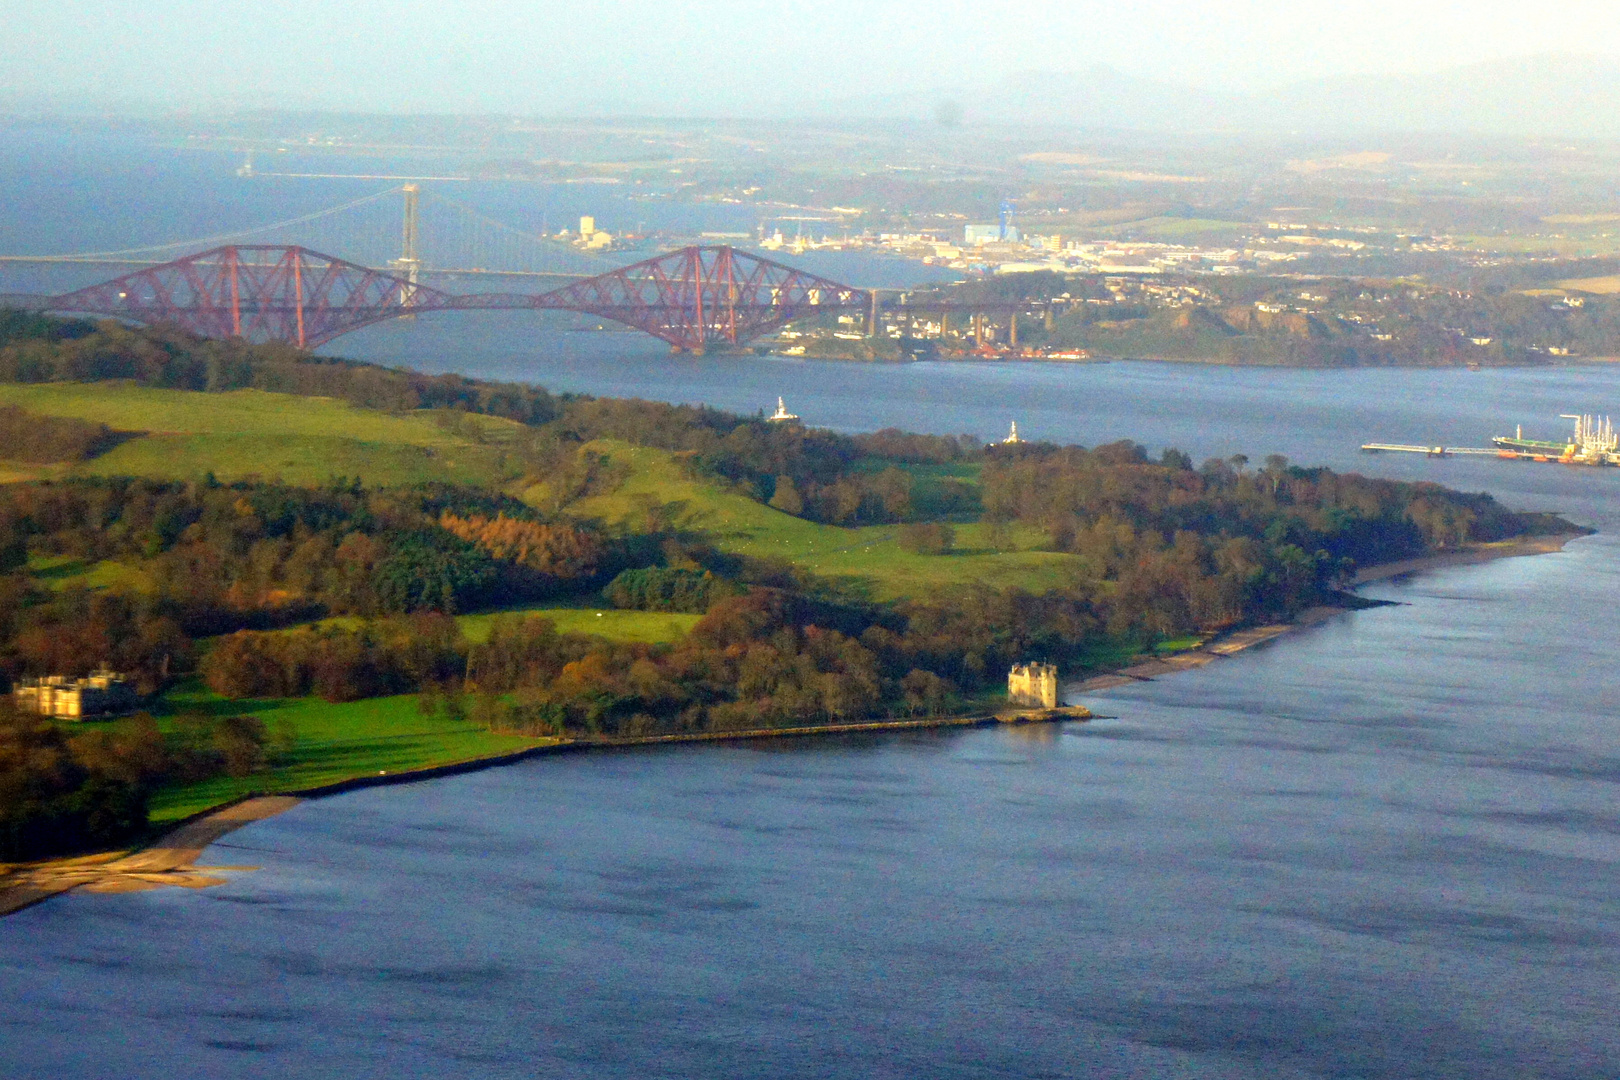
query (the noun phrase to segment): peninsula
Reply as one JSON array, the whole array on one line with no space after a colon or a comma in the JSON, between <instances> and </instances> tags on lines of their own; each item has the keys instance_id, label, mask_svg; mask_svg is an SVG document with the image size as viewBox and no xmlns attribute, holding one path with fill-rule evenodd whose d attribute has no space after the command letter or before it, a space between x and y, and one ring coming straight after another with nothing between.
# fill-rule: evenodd
<instances>
[{"instance_id":1,"label":"peninsula","mask_svg":"<svg viewBox=\"0 0 1620 1080\"><path fill-rule=\"evenodd\" d=\"M1194 461L1174 449L1153 457L1131 442L1096 447L1008 444L889 431L851 436L703 408L553 394L537 387L413 373L153 330L15 315L0 318L0 580L0 652L9 678L76 677L105 662L142 696L135 715L79 723L10 710L0 723L0 858L19 860L125 847L168 825L251 793L299 792L558 745L725 736L993 714L1011 663L1054 662L1069 681L1201 647L1216 636L1284 624L1345 600L1344 589L1370 566L1480 553L1577 531L1556 517L1514 513L1488 497L1299 467L1282 458Z\"/></svg>"}]
</instances>

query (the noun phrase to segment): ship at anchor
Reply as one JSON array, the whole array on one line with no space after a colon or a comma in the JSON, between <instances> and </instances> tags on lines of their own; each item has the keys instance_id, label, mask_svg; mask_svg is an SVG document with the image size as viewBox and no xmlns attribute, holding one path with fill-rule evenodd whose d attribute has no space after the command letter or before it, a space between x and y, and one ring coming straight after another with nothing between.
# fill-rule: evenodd
<instances>
[{"instance_id":1,"label":"ship at anchor","mask_svg":"<svg viewBox=\"0 0 1620 1080\"><path fill-rule=\"evenodd\" d=\"M1524 438L1522 425L1517 426L1514 437L1498 436L1492 440L1494 446L1505 455L1520 458L1528 456L1533 460L1555 460L1566 463L1620 465L1620 442L1617 438L1610 418L1583 414L1563 414L1560 418L1574 421L1574 429L1570 438L1562 441L1549 441Z\"/></svg>"},{"instance_id":2,"label":"ship at anchor","mask_svg":"<svg viewBox=\"0 0 1620 1080\"><path fill-rule=\"evenodd\" d=\"M1563 440L1543 440L1525 437L1522 425L1517 425L1514 436L1494 436L1491 447L1464 447L1383 443L1366 443L1360 448L1368 453L1387 452L1420 453L1432 457L1467 456L1494 456L1502 459L1593 466L1620 466L1620 440L1609 417L1590 414L1561 414L1560 418L1574 421L1572 436Z\"/></svg>"}]
</instances>

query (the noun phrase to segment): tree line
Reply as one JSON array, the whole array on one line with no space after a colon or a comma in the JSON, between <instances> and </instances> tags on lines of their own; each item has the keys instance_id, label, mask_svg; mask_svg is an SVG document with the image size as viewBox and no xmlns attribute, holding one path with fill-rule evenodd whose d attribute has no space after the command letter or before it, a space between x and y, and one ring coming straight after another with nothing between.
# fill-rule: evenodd
<instances>
[{"instance_id":1,"label":"tree line","mask_svg":"<svg viewBox=\"0 0 1620 1080\"><path fill-rule=\"evenodd\" d=\"M11 484L0 489L0 571L0 655L0 669L10 675L79 674L105 659L153 689L191 662L191 637L339 615L466 611L490 602L538 599L591 585L624 564L625 553L588 528L568 522L540 520L536 512L515 500L483 491L434 485L386 491L367 490L345 480L317 490L259 483L185 483L123 478ZM23 570L31 556L84 567L103 562L122 582L114 589L57 588Z\"/></svg>"},{"instance_id":2,"label":"tree line","mask_svg":"<svg viewBox=\"0 0 1620 1080\"><path fill-rule=\"evenodd\" d=\"M1196 470L1188 456L1172 449L1153 462L1138 444L1123 442L1090 449L1037 444L994 447L988 452L981 476L985 517L992 522L1019 522L1045 530L1052 548L1081 556L1089 574L1118 588L1112 622L1130 618L1165 635L1191 629L1218 629L1267 614L1286 615L1326 599L1360 567L1478 542L1571 527L1553 516L1509 512L1487 494L1463 494L1435 484L1397 482L1294 466L1277 454L1253 470L1245 457L1209 460Z\"/></svg>"},{"instance_id":3,"label":"tree line","mask_svg":"<svg viewBox=\"0 0 1620 1080\"><path fill-rule=\"evenodd\" d=\"M6 700L0 703L0 861L21 861L85 850L114 848L139 838L147 826L147 804L152 792L165 783L198 781L217 775L246 776L262 769L291 744L286 730L269 730L261 720L246 716L215 718L199 715L177 716L165 735L151 716L143 714L115 730L97 728L71 732L43 717L15 711Z\"/></svg>"},{"instance_id":4,"label":"tree line","mask_svg":"<svg viewBox=\"0 0 1620 1080\"><path fill-rule=\"evenodd\" d=\"M119 440L119 435L103 424L71 418L42 416L16 406L0 405L0 459L35 464L82 461L111 449Z\"/></svg>"},{"instance_id":5,"label":"tree line","mask_svg":"<svg viewBox=\"0 0 1620 1080\"><path fill-rule=\"evenodd\" d=\"M316 356L279 343L253 345L240 340L209 341L166 327L131 327L112 321L71 320L0 309L0 382L129 380L143 386L204 392L249 388L297 395L335 397L360 407L390 411L437 410L443 424L477 442L485 437L476 425L457 423L457 413L492 415L525 424L510 447L535 479L546 479L564 493L558 505L589 490L596 476L576 452L580 444L605 437L677 452L697 472L732 484L763 501L792 486L806 497L799 512L820 520L844 523L894 519L894 477L881 480L851 472L858 461L875 456L898 462L934 463L975 459L983 446L973 436L943 437L891 431L851 436L698 406L553 394L529 384L497 383L450 374L433 376L361 362Z\"/></svg>"}]
</instances>

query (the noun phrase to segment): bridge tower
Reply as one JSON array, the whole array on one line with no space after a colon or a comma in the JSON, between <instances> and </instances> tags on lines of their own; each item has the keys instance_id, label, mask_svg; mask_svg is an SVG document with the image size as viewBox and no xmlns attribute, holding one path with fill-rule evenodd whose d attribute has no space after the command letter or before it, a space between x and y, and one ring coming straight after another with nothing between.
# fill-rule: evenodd
<instances>
[{"instance_id":1,"label":"bridge tower","mask_svg":"<svg viewBox=\"0 0 1620 1080\"><path fill-rule=\"evenodd\" d=\"M401 257L395 263L405 279L414 286L418 283L421 266L419 247L419 184L405 184L401 189L404 199Z\"/></svg>"},{"instance_id":2,"label":"bridge tower","mask_svg":"<svg viewBox=\"0 0 1620 1080\"><path fill-rule=\"evenodd\" d=\"M403 215L401 255L394 263L395 268L407 284L401 286L399 298L402 304L410 304L420 277L421 263L419 251L419 185L411 183L402 186L403 200ZM413 315L408 314L401 317L410 320L414 319Z\"/></svg>"}]
</instances>

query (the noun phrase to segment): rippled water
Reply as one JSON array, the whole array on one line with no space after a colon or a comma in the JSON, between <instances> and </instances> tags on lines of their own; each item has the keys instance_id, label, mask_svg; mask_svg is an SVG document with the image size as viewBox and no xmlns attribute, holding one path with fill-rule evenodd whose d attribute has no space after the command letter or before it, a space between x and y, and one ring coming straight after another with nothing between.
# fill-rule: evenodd
<instances>
[{"instance_id":1,"label":"rippled water","mask_svg":"<svg viewBox=\"0 0 1620 1080\"><path fill-rule=\"evenodd\" d=\"M1620 1067L1613 1031L1620 955L1615 787L1620 775L1612 649L1518 617L1560 589L1572 619L1604 619L1616 584L1612 546L1584 541L1565 554L1456 569L1369 590L1406 605L1363 611L1229 661L1092 702L1115 718L1086 725L581 755L320 801L236 833L209 853L217 863L262 865L216 890L58 899L0 923L0 972L8 997L1 1059L26 1075L196 1075L831 1077L1610 1076Z\"/></svg>"},{"instance_id":2,"label":"rippled water","mask_svg":"<svg viewBox=\"0 0 1620 1080\"><path fill-rule=\"evenodd\" d=\"M1123 364L1078 366L928 364L897 368L762 360L672 359L624 334L568 334L544 323L449 318L373 328L333 350L388 362L753 411L782 396L812 423L1000 435L1014 418L1026 435L1092 444L1122 437L1205 454L1266 454L1494 491L1512 506L1561 510L1604 531L1557 554L1447 570L1364 589L1400 605L1358 612L1206 668L1088 700L1106 719L1082 725L583 754L314 802L236 833L207 853L214 863L262 866L214 890L62 897L0 922L0 1072L16 1076L849 1077L1605 1077L1620 1074L1620 697L1614 607L1620 581L1620 471L1359 455L1366 439L1477 444L1517 422L1551 433L1558 413L1620 406L1620 371L1598 367L1506 372L1298 372Z\"/></svg>"},{"instance_id":3,"label":"rippled water","mask_svg":"<svg viewBox=\"0 0 1620 1080\"><path fill-rule=\"evenodd\" d=\"M850 427L992 428L1014 400L1032 433L1093 442L1122 435L1214 454L1242 448L1496 488L1510 504L1558 507L1609 530L1551 555L1441 571L1364 590L1401 605L1363 611L1209 667L1090 700L1108 718L1088 725L581 755L324 800L233 834L209 858L264 867L215 890L60 898L0 923L0 977L8 1002L0 1061L26 1075L207 1075L827 1077L1140 1076L1596 1077L1618 1072L1620 709L1612 604L1620 584L1613 474L1485 461L1361 458L1353 449L1373 421L1392 439L1502 428L1493 421L1615 399L1606 371L1320 374L1118 365L1078 368L936 365L899 369L762 362L572 359L535 374L552 385L737 404L779 386L800 411Z\"/></svg>"}]
</instances>

